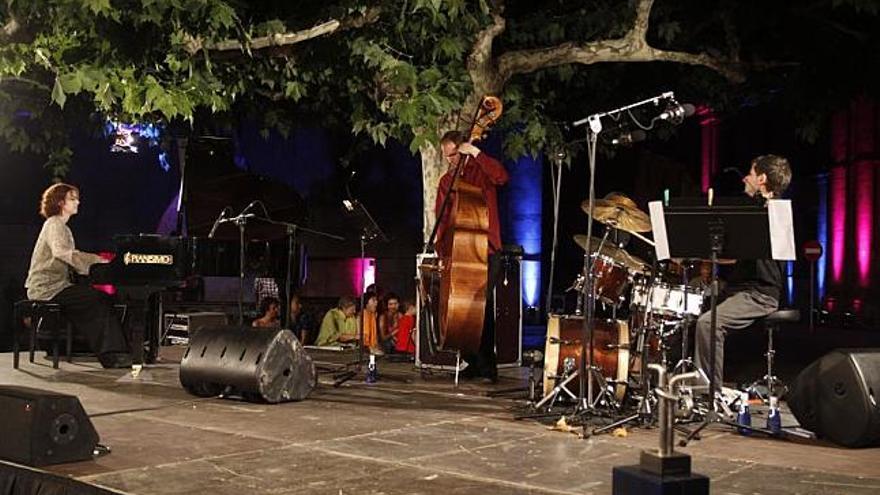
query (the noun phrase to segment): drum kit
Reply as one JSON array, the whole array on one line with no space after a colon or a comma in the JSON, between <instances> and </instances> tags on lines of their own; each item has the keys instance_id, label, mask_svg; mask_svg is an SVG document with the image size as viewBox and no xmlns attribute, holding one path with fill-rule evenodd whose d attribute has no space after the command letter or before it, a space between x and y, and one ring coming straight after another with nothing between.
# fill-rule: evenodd
<instances>
[{"instance_id":1,"label":"drum kit","mask_svg":"<svg viewBox=\"0 0 880 495\"><path fill-rule=\"evenodd\" d=\"M629 198L619 193L612 193L597 201L591 210L584 201L583 210L607 228L602 238L575 235L574 240L589 259L585 272L577 276L569 291L577 291L578 301L574 315L550 315L544 357L544 395L533 407L538 410L552 411L555 404L578 399L573 391L582 349L586 348L592 365L589 375L601 382L598 401L618 415L638 410L630 419L650 417L652 399L648 379L648 364L655 363L665 366L676 335L681 335L681 358L671 370L676 373L692 371L694 367L688 356L687 327L703 311L707 269L703 260L681 260L650 264L628 252L623 244L614 242L621 235L634 237L653 247L654 242L642 235L651 231L650 217ZM592 321L591 346L584 346L583 298L598 305Z\"/></svg>"}]
</instances>

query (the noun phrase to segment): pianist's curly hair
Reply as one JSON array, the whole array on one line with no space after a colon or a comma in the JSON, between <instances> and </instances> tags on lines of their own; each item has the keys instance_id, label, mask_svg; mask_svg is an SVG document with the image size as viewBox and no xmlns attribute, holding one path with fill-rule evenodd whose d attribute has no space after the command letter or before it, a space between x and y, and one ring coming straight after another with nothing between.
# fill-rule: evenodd
<instances>
[{"instance_id":1,"label":"pianist's curly hair","mask_svg":"<svg viewBox=\"0 0 880 495\"><path fill-rule=\"evenodd\" d=\"M76 187L65 183L56 183L46 189L42 194L39 211L40 215L47 219L52 216L57 215L61 212L62 204L65 200L67 195L70 191L75 191L78 195L80 190Z\"/></svg>"}]
</instances>

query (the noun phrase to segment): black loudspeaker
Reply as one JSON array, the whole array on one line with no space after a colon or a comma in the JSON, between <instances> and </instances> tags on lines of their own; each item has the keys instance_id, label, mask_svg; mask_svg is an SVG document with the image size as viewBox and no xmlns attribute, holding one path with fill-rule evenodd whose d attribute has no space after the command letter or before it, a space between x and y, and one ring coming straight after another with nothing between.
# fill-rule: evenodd
<instances>
[{"instance_id":1,"label":"black loudspeaker","mask_svg":"<svg viewBox=\"0 0 880 495\"><path fill-rule=\"evenodd\" d=\"M313 388L316 380L314 364L292 332L285 329L261 329L249 327L226 326L222 327L202 327L190 336L189 345L180 364L179 378L183 387L196 396L239 395L247 400L273 403L305 399Z\"/></svg>"},{"instance_id":2,"label":"black loudspeaker","mask_svg":"<svg viewBox=\"0 0 880 495\"><path fill-rule=\"evenodd\" d=\"M497 365L502 366L520 366L522 362L522 307L523 303L521 285L521 255L504 251L498 255L501 256L501 272L495 287L495 339L497 358Z\"/></svg>"},{"instance_id":3,"label":"black loudspeaker","mask_svg":"<svg viewBox=\"0 0 880 495\"><path fill-rule=\"evenodd\" d=\"M874 445L880 441L880 408L876 402L875 391L880 393L880 349L838 349L827 354L804 369L793 384L788 396L788 403L792 412L803 427L838 444L849 447L858 447Z\"/></svg>"},{"instance_id":4,"label":"black loudspeaker","mask_svg":"<svg viewBox=\"0 0 880 495\"><path fill-rule=\"evenodd\" d=\"M83 409L77 397L43 390L16 386L0 386L0 458L22 464L37 466L87 460L91 459L95 448L99 441L99 437L90 420Z\"/></svg>"}]
</instances>

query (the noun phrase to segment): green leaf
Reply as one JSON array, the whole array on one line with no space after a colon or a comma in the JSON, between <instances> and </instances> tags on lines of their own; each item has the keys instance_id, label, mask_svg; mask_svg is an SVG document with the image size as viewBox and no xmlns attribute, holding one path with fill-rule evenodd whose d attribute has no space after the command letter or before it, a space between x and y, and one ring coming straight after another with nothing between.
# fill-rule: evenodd
<instances>
[{"instance_id":1,"label":"green leaf","mask_svg":"<svg viewBox=\"0 0 880 495\"><path fill-rule=\"evenodd\" d=\"M294 101L295 102L299 101L302 97L304 92L301 84L297 81L289 81L285 83L284 89L284 93L285 97Z\"/></svg>"},{"instance_id":2,"label":"green leaf","mask_svg":"<svg viewBox=\"0 0 880 495\"><path fill-rule=\"evenodd\" d=\"M60 84L65 93L77 95L82 89L82 79L79 72L70 72L57 77Z\"/></svg>"},{"instance_id":3,"label":"green leaf","mask_svg":"<svg viewBox=\"0 0 880 495\"><path fill-rule=\"evenodd\" d=\"M64 90L61 85L60 78L56 77L51 96L53 102L63 109L66 101L66 96Z\"/></svg>"},{"instance_id":4,"label":"green leaf","mask_svg":"<svg viewBox=\"0 0 880 495\"><path fill-rule=\"evenodd\" d=\"M94 99L99 108L105 111L111 110L116 100L116 99L112 92L111 87L109 82L105 82L96 90Z\"/></svg>"},{"instance_id":5,"label":"green leaf","mask_svg":"<svg viewBox=\"0 0 880 495\"><path fill-rule=\"evenodd\" d=\"M111 14L112 10L110 3L110 0L84 0L84 5L94 14L99 15L97 14L107 15Z\"/></svg>"}]
</instances>

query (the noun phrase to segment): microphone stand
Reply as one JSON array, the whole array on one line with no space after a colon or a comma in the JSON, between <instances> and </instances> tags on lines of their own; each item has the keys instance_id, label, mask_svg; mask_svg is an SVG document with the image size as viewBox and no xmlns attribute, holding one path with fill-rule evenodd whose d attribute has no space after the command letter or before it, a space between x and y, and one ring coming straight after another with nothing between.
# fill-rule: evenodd
<instances>
[{"instance_id":1,"label":"microphone stand","mask_svg":"<svg viewBox=\"0 0 880 495\"><path fill-rule=\"evenodd\" d=\"M346 371L338 376L334 382L333 386L338 387L356 376L360 371L363 365L364 341L364 330L366 318L364 293L366 278L363 264L365 257L365 247L368 242L378 239L387 243L389 239L385 234L369 212L360 201L355 200L349 193L349 200L343 203L348 211L359 224L360 228L359 245L360 249L361 275L360 305L361 313L358 335L358 350L357 360L353 363L348 363L355 365L355 369Z\"/></svg>"},{"instance_id":2,"label":"microphone stand","mask_svg":"<svg viewBox=\"0 0 880 495\"><path fill-rule=\"evenodd\" d=\"M581 344L581 357L579 365L579 393L575 413L581 415L595 413L595 407L602 397L602 392L594 399L593 380L594 374L601 379L600 385L603 391L607 389L607 383L603 376L593 368L593 325L595 306L595 298L593 280L593 264L590 247L593 228L593 211L595 204L596 153L599 135L603 129L601 118L611 117L617 120L622 113L643 105L650 104L657 105L661 99L674 99L673 91L606 112L596 113L573 123L574 128L588 123L587 134L589 177L587 243L583 266L583 273L585 277L584 291L586 295ZM586 424L583 429L586 433Z\"/></svg>"},{"instance_id":3,"label":"microphone stand","mask_svg":"<svg viewBox=\"0 0 880 495\"><path fill-rule=\"evenodd\" d=\"M345 238L337 235L300 226L297 224L283 221L273 220L269 218L257 217L257 219L268 224L277 225L285 228L288 240L287 253L287 267L285 277L285 294L288 300L287 302L288 306L285 316L284 327L290 328L290 315L289 302L291 295L293 254L296 242L297 231L298 231L339 241L344 241Z\"/></svg>"},{"instance_id":4,"label":"microphone stand","mask_svg":"<svg viewBox=\"0 0 880 495\"><path fill-rule=\"evenodd\" d=\"M238 308L238 312L237 325L243 326L243 304L245 255L245 232L247 219L256 217L256 215L251 213L241 213L235 217L225 218L221 218L217 224L228 223L233 223L238 226L239 232L239 273Z\"/></svg>"},{"instance_id":5,"label":"microphone stand","mask_svg":"<svg viewBox=\"0 0 880 495\"><path fill-rule=\"evenodd\" d=\"M553 205L554 210L553 237L551 252L551 258L550 269L546 300L546 306L548 317L552 310L552 300L557 248L558 244L558 232L559 210L563 162L565 155L564 151L555 152L553 161L556 169L551 168L551 177L553 181L554 200Z\"/></svg>"}]
</instances>

